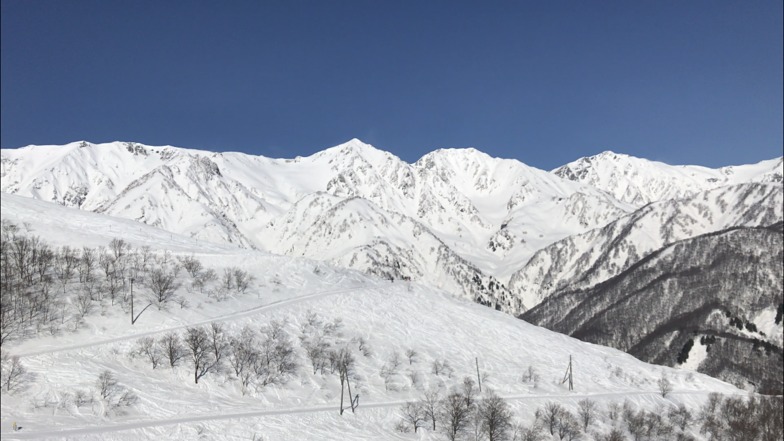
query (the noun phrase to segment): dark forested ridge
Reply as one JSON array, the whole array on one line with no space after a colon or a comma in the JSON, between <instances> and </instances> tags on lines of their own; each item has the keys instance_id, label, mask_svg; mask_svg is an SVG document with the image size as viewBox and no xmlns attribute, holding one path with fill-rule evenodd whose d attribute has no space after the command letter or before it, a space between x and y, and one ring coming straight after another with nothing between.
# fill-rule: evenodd
<instances>
[{"instance_id":1,"label":"dark forested ridge","mask_svg":"<svg viewBox=\"0 0 784 441\"><path fill-rule=\"evenodd\" d=\"M704 346L707 354L698 367L698 371L765 393L783 393L782 322L778 316L770 336L757 327L757 323L771 320L784 302L782 282L784 271L782 244L784 238L782 222L766 227L728 229L676 242L645 257L617 276L586 289L562 289L520 317L524 320L588 341L621 349L645 361L672 366L685 363L698 345Z\"/></svg>"}]
</instances>

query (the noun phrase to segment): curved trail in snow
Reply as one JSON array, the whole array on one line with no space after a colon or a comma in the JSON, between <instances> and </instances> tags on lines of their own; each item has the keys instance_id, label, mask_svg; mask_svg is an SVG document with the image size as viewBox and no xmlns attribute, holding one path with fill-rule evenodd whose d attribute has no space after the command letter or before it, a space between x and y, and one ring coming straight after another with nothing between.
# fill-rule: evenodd
<instances>
[{"instance_id":1,"label":"curved trail in snow","mask_svg":"<svg viewBox=\"0 0 784 441\"><path fill-rule=\"evenodd\" d=\"M338 412L338 405L315 406L228 413L195 415L155 420L147 420L95 427L86 427L70 429L21 432L4 432L0 433L3 439L14 439L63 438L139 429L162 426L219 420L251 418L270 416L279 416L325 412ZM661 397L659 392L628 392L622 392L587 394L561 395L542 395L512 394L501 397L505 399L517 401L523 400L562 399L566 398L571 399L594 398L621 396L644 396ZM356 413L361 413L362 409L388 408L403 405L407 401L381 402L361 403ZM708 395L708 392L694 391L671 392L671 395Z\"/></svg>"},{"instance_id":2,"label":"curved trail in snow","mask_svg":"<svg viewBox=\"0 0 784 441\"><path fill-rule=\"evenodd\" d=\"M184 329L188 327L204 325L215 322L220 322L239 318L291 304L332 295L348 293L362 290L369 291L380 289L382 285L374 285L352 288L335 290L321 291L313 293L280 300L238 312L230 313L197 322L156 330L102 340L92 341L88 343L66 346L51 347L47 349L25 352L13 354L21 359L25 357L63 352L130 340L153 335Z\"/></svg>"}]
</instances>

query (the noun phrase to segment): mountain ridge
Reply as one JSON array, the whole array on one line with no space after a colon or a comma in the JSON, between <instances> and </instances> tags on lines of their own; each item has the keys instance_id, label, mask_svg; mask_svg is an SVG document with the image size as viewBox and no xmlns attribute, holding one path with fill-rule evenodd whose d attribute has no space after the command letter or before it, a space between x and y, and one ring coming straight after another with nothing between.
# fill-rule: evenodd
<instances>
[{"instance_id":1,"label":"mountain ridge","mask_svg":"<svg viewBox=\"0 0 784 441\"><path fill-rule=\"evenodd\" d=\"M372 272L370 261L380 265L380 247L394 255L388 257L402 268L421 268L409 274L388 270L375 272L392 277L415 277L434 286L452 285L460 296L480 297L470 288L420 269L433 267L444 255L469 264L482 280L490 280L521 297L514 285L515 275L540 251L561 240L599 228L638 209L639 200L622 201L615 190L560 177L557 172L544 171L512 159L494 158L474 148L434 150L412 164L355 138L305 157L275 159L235 152L213 152L169 146L147 146L131 142L100 144L80 142L59 146L29 146L16 150L2 150L2 191L135 220L203 240L320 258L325 252L301 239L314 236L314 224L333 225L321 233L362 226L372 233L339 255L328 251L331 261L351 268L363 261L363 270ZM368 201L378 219L395 219L404 229L383 224L372 225L355 216L356 225L329 212L338 202L355 198ZM782 161L758 167L733 167L735 180L751 175L755 180L777 180ZM428 231L437 240L426 251L418 250L416 231ZM695 190L693 182L686 190L667 190L661 194L679 194ZM603 157L627 160L632 157L606 152ZM331 251L338 244L328 237L322 243ZM525 295L521 310L534 305ZM715 188L715 182L706 182L705 188Z\"/></svg>"}]
</instances>

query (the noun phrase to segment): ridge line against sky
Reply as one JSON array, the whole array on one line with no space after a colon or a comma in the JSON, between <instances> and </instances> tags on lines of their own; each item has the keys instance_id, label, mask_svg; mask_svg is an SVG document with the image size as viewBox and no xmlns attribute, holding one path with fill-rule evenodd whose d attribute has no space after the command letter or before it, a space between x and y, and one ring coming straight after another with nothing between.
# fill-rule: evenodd
<instances>
[{"instance_id":1,"label":"ridge line against sky","mask_svg":"<svg viewBox=\"0 0 784 441\"><path fill-rule=\"evenodd\" d=\"M513 158L545 171L606 150L667 163L715 167L753 163L781 156L784 145L784 57L782 1L598 2L571 1L498 3L357 1L325 2L234 1L230 3L88 0L27 2L2 0L0 146L9 149L31 144L62 144L81 139L99 143L121 139L151 145L173 145L213 151L237 151L270 157L306 156L356 137L411 163L437 148L474 147L494 157Z\"/></svg>"}]
</instances>

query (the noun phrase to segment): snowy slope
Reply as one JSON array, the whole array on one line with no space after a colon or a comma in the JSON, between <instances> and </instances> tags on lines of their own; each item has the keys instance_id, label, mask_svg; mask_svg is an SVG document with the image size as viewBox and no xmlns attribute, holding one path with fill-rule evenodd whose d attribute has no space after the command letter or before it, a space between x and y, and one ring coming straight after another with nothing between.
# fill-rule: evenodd
<instances>
[{"instance_id":1,"label":"snowy slope","mask_svg":"<svg viewBox=\"0 0 784 441\"><path fill-rule=\"evenodd\" d=\"M736 226L769 226L783 219L784 189L780 184L752 183L719 188L703 192L686 199L661 201L647 205L602 227L558 241L538 251L511 279L509 286L510 290L521 297L526 307L530 308L541 302L551 294L568 286L574 289L590 287L619 274L652 252L676 241Z\"/></svg>"},{"instance_id":2,"label":"snowy slope","mask_svg":"<svg viewBox=\"0 0 784 441\"><path fill-rule=\"evenodd\" d=\"M772 313L784 303L784 258L782 221L769 227L735 227L675 242L653 252L616 276L591 287L582 289L563 288L523 315L524 320L588 341L622 349L643 360L671 366L682 365L685 357L689 368L769 394L782 394L782 344L784 340L781 318L776 322ZM708 346L704 355L698 350Z\"/></svg>"},{"instance_id":3,"label":"snowy slope","mask_svg":"<svg viewBox=\"0 0 784 441\"><path fill-rule=\"evenodd\" d=\"M25 198L3 195L2 218L55 245L94 246L111 237L127 238L134 247L149 246L156 254L170 249L175 257L195 255L207 266L218 270L234 265L252 272L257 278L247 293L218 302L196 291L178 290L189 302L189 306L147 311L133 327L126 312L103 301L76 331L64 327L58 335L42 333L4 343L3 350L18 356L37 378L24 393L2 394L2 439L258 439L326 440L331 439L435 439L441 435L422 429L417 435L394 432L399 406L407 400L417 399L428 389L448 390L465 376L475 376L476 358L485 377L484 388L492 388L508 400L516 418L530 424L535 409L553 400L574 410L577 400L590 396L602 405L625 400L647 409L683 403L693 408L703 402L709 392L739 393L733 386L703 375L645 364L622 352L586 343L527 324L512 317L416 283L386 282L308 260L271 255L258 251L203 243L124 220L51 205ZM271 385L244 395L228 374L209 374L195 385L189 366L152 368L141 359L129 357L139 336L158 337L169 331L183 332L184 327L219 322L230 332L238 332L243 325L259 326L274 319L285 320L285 330L295 339L310 310L327 320L342 319L344 338L363 337L372 351L366 356L358 353L354 387L361 397L356 414L338 415L339 383L335 374L313 374L300 346L295 353L301 368L285 384ZM105 415L100 401L82 407L74 404L74 391L93 389L96 376L107 368L116 374L119 382L140 398L126 413ZM402 364L390 390L378 372L393 353L414 348L420 356L411 364ZM576 390L569 392L561 382L568 357L573 356ZM436 360L447 360L454 370L451 376L433 374L429 366ZM673 383L674 391L663 399L655 382L665 374ZM531 365L542 378L535 384L520 381L520 375ZM65 288L66 297L76 295L79 286L74 278ZM18 432L11 432L12 421L24 428Z\"/></svg>"},{"instance_id":4,"label":"snowy slope","mask_svg":"<svg viewBox=\"0 0 784 441\"><path fill-rule=\"evenodd\" d=\"M723 167L718 169L711 169L699 166L675 166L607 151L597 155L582 158L553 170L554 174L566 179L587 184L612 194L617 199L639 206L655 201L688 197L703 191L723 186L749 182L765 182L782 183L784 174L784 159L780 158L763 161L756 164Z\"/></svg>"}]
</instances>

